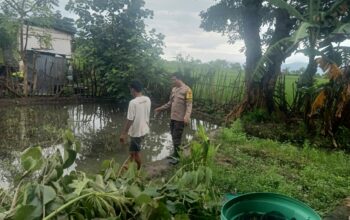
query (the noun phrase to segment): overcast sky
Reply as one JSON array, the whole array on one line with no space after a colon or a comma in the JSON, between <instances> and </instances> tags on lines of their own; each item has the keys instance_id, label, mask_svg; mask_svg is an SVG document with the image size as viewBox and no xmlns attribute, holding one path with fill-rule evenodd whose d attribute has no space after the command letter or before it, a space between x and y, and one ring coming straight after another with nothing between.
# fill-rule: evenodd
<instances>
[{"instance_id":1,"label":"overcast sky","mask_svg":"<svg viewBox=\"0 0 350 220\"><path fill-rule=\"evenodd\" d=\"M232 62L245 63L245 58L244 54L238 51L244 46L243 42L238 42L233 45L227 43L228 38L218 33L206 32L199 27L201 20L199 13L216 3L214 0L145 0L146 4L146 8L150 9L154 11L154 18L151 20L147 20L146 23L149 29L154 28L159 32L165 35L165 45L163 58L170 60L173 60L177 54L188 55L196 59L199 59L205 62L218 59L222 59ZM290 57L285 63L298 62L306 62L305 57L301 55ZM64 6L69 0L60 0L60 9L63 15L70 17L74 16L64 11Z\"/></svg>"}]
</instances>

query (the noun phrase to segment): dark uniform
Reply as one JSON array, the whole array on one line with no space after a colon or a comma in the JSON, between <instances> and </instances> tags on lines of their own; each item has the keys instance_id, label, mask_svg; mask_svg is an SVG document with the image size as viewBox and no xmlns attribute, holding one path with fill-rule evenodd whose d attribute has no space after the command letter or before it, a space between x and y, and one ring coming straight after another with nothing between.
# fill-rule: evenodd
<instances>
[{"instance_id":1,"label":"dark uniform","mask_svg":"<svg viewBox=\"0 0 350 220\"><path fill-rule=\"evenodd\" d=\"M171 115L170 130L174 147L174 156L178 157L179 146L181 145L182 134L184 129L184 120L186 117L189 121L191 115L192 109L192 90L188 86L184 84L183 86L179 87L173 87L170 97L169 102L159 108L162 110L169 109L167 108L171 107Z\"/></svg>"}]
</instances>

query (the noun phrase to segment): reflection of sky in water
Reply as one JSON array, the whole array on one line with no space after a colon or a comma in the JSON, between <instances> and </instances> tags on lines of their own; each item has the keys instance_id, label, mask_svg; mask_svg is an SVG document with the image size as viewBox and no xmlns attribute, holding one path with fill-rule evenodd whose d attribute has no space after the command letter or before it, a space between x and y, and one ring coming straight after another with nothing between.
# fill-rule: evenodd
<instances>
[{"instance_id":1,"label":"reflection of sky in water","mask_svg":"<svg viewBox=\"0 0 350 220\"><path fill-rule=\"evenodd\" d=\"M111 120L112 119L103 117L102 111L100 106L97 106L94 113L88 117L85 117L84 113L84 105L78 105L76 106L67 108L68 113L69 117L68 122L70 125L70 127L77 136L81 135L87 132L93 131L96 132L102 129L106 126L107 122L111 122Z\"/></svg>"},{"instance_id":2,"label":"reflection of sky in water","mask_svg":"<svg viewBox=\"0 0 350 220\"><path fill-rule=\"evenodd\" d=\"M82 145L81 151L78 155L78 160L65 173L75 169L96 172L102 161L108 159L113 159L119 163L123 163L128 156L128 145L124 146L119 143L119 137L121 130L124 125L126 116L125 109L118 108L114 103L96 104L90 104L64 105L44 105L8 108L0 110L0 113L4 113L9 120L0 120L1 127L5 128L4 132L9 134L0 137L0 146L7 154L3 154L9 162L5 160L1 160L0 165L0 186L8 186L9 178L13 177L13 171L7 167L10 166L14 169L19 166L18 154L27 147L39 144L43 147L44 156L54 153L58 150L62 152L63 148L62 143L57 142L62 131L67 128L71 129ZM141 152L143 163L163 159L172 153L172 145L171 136L169 130L169 114L165 113L157 116L151 115L151 132L145 139ZM183 142L185 143L192 138L199 125L203 126L208 130L217 129L216 125L196 119L192 119L190 126L186 127L183 136ZM18 137L11 135L15 132Z\"/></svg>"},{"instance_id":3,"label":"reflection of sky in water","mask_svg":"<svg viewBox=\"0 0 350 220\"><path fill-rule=\"evenodd\" d=\"M13 176L16 175L17 171L20 167L20 163L19 158L20 152L13 151L6 155L8 157L6 158L0 158L0 187L2 187L5 189L9 188L13 180Z\"/></svg>"},{"instance_id":4,"label":"reflection of sky in water","mask_svg":"<svg viewBox=\"0 0 350 220\"><path fill-rule=\"evenodd\" d=\"M82 146L83 150L79 163L78 167L95 170L97 162L107 159L114 159L121 164L128 156L128 150L129 146L121 146L119 143L119 136L125 121L125 112L119 109L114 109L113 113L106 115L106 109L98 106L88 115L84 113L86 109L90 109L88 105L78 105L68 107L67 109L69 116L68 122L77 137L82 140ZM169 119L167 114L162 114L156 117L152 115L151 120L151 132L144 140L141 153L143 162L148 162L163 159L172 153L172 142L169 130ZM200 124L209 130L218 128L217 126L197 119L192 119L190 126L186 128L183 137L183 143L191 140L196 129L197 129ZM86 137L91 133L98 136L92 138ZM112 137L113 141L108 143L108 137Z\"/></svg>"}]
</instances>

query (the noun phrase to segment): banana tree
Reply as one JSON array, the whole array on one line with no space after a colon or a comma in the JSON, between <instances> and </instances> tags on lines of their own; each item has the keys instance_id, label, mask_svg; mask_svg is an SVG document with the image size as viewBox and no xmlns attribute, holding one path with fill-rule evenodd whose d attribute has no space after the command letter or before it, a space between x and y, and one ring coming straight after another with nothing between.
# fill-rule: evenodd
<instances>
[{"instance_id":1,"label":"banana tree","mask_svg":"<svg viewBox=\"0 0 350 220\"><path fill-rule=\"evenodd\" d=\"M337 39L333 37L336 35L341 35L349 33L350 27L348 23L349 19L347 14L349 10L348 7L350 3L348 0L329 0L325 1L319 0L307 0L303 7L298 8L294 7L284 0L269 0L267 1L277 7L285 9L293 16L299 20L299 27L295 32L293 37L283 40L289 42L290 45L295 47L302 41L308 50L303 50L309 58L309 63L299 82L299 87L310 87L313 83L313 78L316 71L316 65L315 58L318 54L319 47L319 43L327 38L328 42L335 40L343 40L346 38ZM306 9L302 10L299 8L306 8ZM299 12L303 11L303 13Z\"/></svg>"},{"instance_id":2,"label":"banana tree","mask_svg":"<svg viewBox=\"0 0 350 220\"><path fill-rule=\"evenodd\" d=\"M256 82L260 81L267 69L273 54L280 53L281 56L287 57L293 52L303 43L305 49L296 52L304 52L309 58L309 64L305 71L299 79L294 111L299 110L303 107L306 124L310 125L311 117L307 117L310 115L313 99L312 86L314 82L314 78L317 68L315 57L319 55L327 58L328 62L334 63L332 56L328 56L336 53L329 53L333 42L339 43L348 38L350 32L349 15L349 8L350 0L325 1L317 0L306 0L304 6L293 7L289 1L281 0L268 0L268 2L277 7L287 10L290 15L298 19L299 26L295 31L292 36L283 39L268 48L264 55L259 62L253 74ZM338 47L338 50L343 52L346 56L346 48L342 48ZM327 118L324 123L331 123ZM322 95L318 99L325 99Z\"/></svg>"},{"instance_id":3,"label":"banana tree","mask_svg":"<svg viewBox=\"0 0 350 220\"><path fill-rule=\"evenodd\" d=\"M292 35L292 36L282 39L275 44L269 47L259 62L253 74L255 81L260 81L266 71L268 66L272 61L271 59L273 54L279 53L282 57L288 57L291 53L296 51L302 42L306 48L306 49L300 51L305 53L309 58L309 63L305 71L300 78L298 82L298 90L312 86L314 81L314 76L317 70L315 59L316 55L321 55L320 48L321 42L329 43L342 41L347 38L345 36L350 32L349 17L348 12L349 0L307 0L302 4L290 4L292 1L278 0L266 0L271 4L278 8L287 10L290 15L298 20L298 27ZM310 103L304 103L306 99L303 93L298 92L298 95L295 101L296 105L296 109L300 109L302 105L306 106L310 106Z\"/></svg>"}]
</instances>

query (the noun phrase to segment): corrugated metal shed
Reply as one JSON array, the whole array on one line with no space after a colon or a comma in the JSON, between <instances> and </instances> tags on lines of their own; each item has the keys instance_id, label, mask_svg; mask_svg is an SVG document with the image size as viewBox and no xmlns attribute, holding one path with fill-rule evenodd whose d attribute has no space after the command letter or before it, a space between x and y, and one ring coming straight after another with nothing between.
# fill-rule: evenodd
<instances>
[{"instance_id":1,"label":"corrugated metal shed","mask_svg":"<svg viewBox=\"0 0 350 220\"><path fill-rule=\"evenodd\" d=\"M36 91L33 93L36 95L49 95L58 93L63 87L67 80L66 75L68 70L68 66L66 58L61 56L56 56L55 54L45 53L33 51L27 51L28 82L33 86L34 84L34 76L33 71L36 71L37 75L37 82Z\"/></svg>"}]
</instances>

